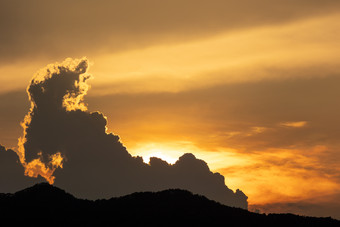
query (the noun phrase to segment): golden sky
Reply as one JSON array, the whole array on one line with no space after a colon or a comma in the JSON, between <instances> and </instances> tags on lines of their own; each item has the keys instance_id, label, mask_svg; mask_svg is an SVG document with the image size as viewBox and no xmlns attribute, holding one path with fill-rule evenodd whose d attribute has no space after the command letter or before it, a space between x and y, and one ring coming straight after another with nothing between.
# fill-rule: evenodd
<instances>
[{"instance_id":1,"label":"golden sky","mask_svg":"<svg viewBox=\"0 0 340 227\"><path fill-rule=\"evenodd\" d=\"M1 1L0 72L0 143L14 148L21 133L20 122L29 108L25 90L30 80L38 69L52 62L61 61L68 57L87 57L91 63L89 72L95 78L90 81L91 88L86 99L90 111L102 111L108 118L108 130L118 134L130 153L143 156L146 162L150 156L156 156L174 163L181 154L189 152L206 161L211 169L225 175L227 187L242 189L249 198L249 204L300 203L339 204L340 184L340 122L339 118L340 76L340 2L331 0L271 1L267 0L217 1L65 1L51 2L42 1Z\"/></svg>"}]
</instances>

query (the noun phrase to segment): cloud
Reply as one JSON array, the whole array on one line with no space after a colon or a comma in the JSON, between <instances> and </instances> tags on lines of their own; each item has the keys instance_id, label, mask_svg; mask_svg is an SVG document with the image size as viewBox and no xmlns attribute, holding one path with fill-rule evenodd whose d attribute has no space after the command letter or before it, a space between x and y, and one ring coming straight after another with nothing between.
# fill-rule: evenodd
<instances>
[{"instance_id":1,"label":"cloud","mask_svg":"<svg viewBox=\"0 0 340 227\"><path fill-rule=\"evenodd\" d=\"M293 202L281 202L277 203L257 204L250 205L249 210L253 211L257 210L262 213L293 213L307 216L326 217L330 217L335 218L340 220L340 216L339 211L340 207L339 198L339 194L333 194L329 196L327 196L328 202L323 202L318 201L318 198L313 198L308 200L304 200Z\"/></svg>"},{"instance_id":2,"label":"cloud","mask_svg":"<svg viewBox=\"0 0 340 227\"><path fill-rule=\"evenodd\" d=\"M294 121L292 122L283 122L279 124L282 126L296 128L300 128L305 126L307 125L307 121Z\"/></svg>"},{"instance_id":3,"label":"cloud","mask_svg":"<svg viewBox=\"0 0 340 227\"><path fill-rule=\"evenodd\" d=\"M0 94L0 136L1 144L7 147L14 147L17 143L17 138L22 134L22 129L18 123L20 122L27 112L27 110L29 107L27 100L27 95L25 91L19 92L13 92L2 94Z\"/></svg>"},{"instance_id":4,"label":"cloud","mask_svg":"<svg viewBox=\"0 0 340 227\"><path fill-rule=\"evenodd\" d=\"M305 148L319 145L334 146L339 146L338 133L340 106L335 104L340 92L337 86L340 81L340 76L330 74L325 77L300 78L280 80L267 80L238 84L223 84L216 86L174 93L126 94L118 94L103 96L88 96L89 109L101 108L111 120L108 124L109 128L119 129L121 135L124 135L124 142L130 147L135 142L142 142L146 140L153 140L157 142L172 140L189 140L193 142L199 147L208 150L217 147L228 147L249 152L253 150L259 151L271 148ZM304 127L296 128L280 126L280 122L297 122L300 121L306 122ZM255 133L256 129L263 129L261 133ZM281 72L273 71L273 75ZM308 70L305 74L309 74Z\"/></svg>"},{"instance_id":5,"label":"cloud","mask_svg":"<svg viewBox=\"0 0 340 227\"><path fill-rule=\"evenodd\" d=\"M32 52L36 56L62 56L66 53L78 54L84 54L83 46L87 46L92 51L103 52L153 44L157 42L166 42L170 40L187 39L216 34L218 32L287 22L322 14L328 14L339 11L339 2L330 0L319 1L313 0L290 1L278 0L274 3L268 0L254 1L249 0L237 1L232 0L224 1L219 0L206 2L202 0L188 1L164 1L160 2L152 0L144 1L101 1L101 5L94 1L60 1L56 4L41 0L37 0L33 3L22 1L7 1L1 0L1 7L0 12L1 16L0 27L2 34L0 41L0 61L10 61L19 57L32 59ZM45 48L49 49L48 54Z\"/></svg>"},{"instance_id":6,"label":"cloud","mask_svg":"<svg viewBox=\"0 0 340 227\"><path fill-rule=\"evenodd\" d=\"M158 158L150 158L150 164L144 163L142 158L131 156L121 142L118 136L107 132L107 119L101 112L89 112L83 99L89 88L86 81L91 77L87 72L89 61L85 58L74 60L68 59L61 63L52 64L37 73L27 89L31 103L31 108L23 123L24 133L19 142L18 156L26 169L26 175L34 177L41 175L48 181L57 185L79 197L93 199L118 196L138 191L155 191L170 188L180 188L189 190L228 205L247 208L247 198L240 189L234 192L225 185L223 176L218 173L211 172L207 164L202 160L197 159L194 155L189 153L182 156L172 165Z\"/></svg>"},{"instance_id":7,"label":"cloud","mask_svg":"<svg viewBox=\"0 0 340 227\"><path fill-rule=\"evenodd\" d=\"M57 144L58 142L58 135L52 132L58 128L56 124L63 123L63 119L58 117L60 112L71 110L86 110L86 106L83 102L83 96L87 93L88 87L85 81L91 77L87 75L83 75L87 68L87 61L83 60L73 61L69 59L59 66L51 65L40 71L35 75L27 89L31 103L31 108L29 112L22 123L24 131L23 137L19 138L19 144L18 155L22 164L24 165L26 175L34 177L40 175L46 179L50 183L54 183L54 178L53 174L56 168L62 167L62 159L61 152L54 150L59 148ZM50 132L57 142L53 141L48 136Z\"/></svg>"},{"instance_id":8,"label":"cloud","mask_svg":"<svg viewBox=\"0 0 340 227\"><path fill-rule=\"evenodd\" d=\"M227 185L232 188L236 186L244 189L249 197L249 203L288 201L292 202L298 199L319 195L333 191L337 192L340 184L339 169L340 156L338 135L340 107L336 105L340 92L338 88L340 77L336 75L323 77L301 78L282 80L265 80L254 83L224 85L175 93L139 94L119 94L99 97L93 96L88 98L89 109L102 108L111 120L107 127L118 130L124 139L124 144L129 147L130 152L136 150L138 155L142 153L138 142L151 141L162 143L187 139L207 155L198 156L208 162L211 169L219 172L228 177ZM280 122L297 122L306 121L305 127L297 128L280 126ZM223 166L217 166L207 156L217 154L227 170L222 170ZM242 162L233 163L227 154L231 152ZM258 127L265 129L260 133L254 133ZM232 147L234 151L224 151Z\"/></svg>"},{"instance_id":9,"label":"cloud","mask_svg":"<svg viewBox=\"0 0 340 227\"><path fill-rule=\"evenodd\" d=\"M18 157L14 151L10 149L7 149L0 144L0 183L1 181L0 188L0 192L15 192L42 180L40 179L35 179L25 176L24 175L24 168L20 163Z\"/></svg>"}]
</instances>

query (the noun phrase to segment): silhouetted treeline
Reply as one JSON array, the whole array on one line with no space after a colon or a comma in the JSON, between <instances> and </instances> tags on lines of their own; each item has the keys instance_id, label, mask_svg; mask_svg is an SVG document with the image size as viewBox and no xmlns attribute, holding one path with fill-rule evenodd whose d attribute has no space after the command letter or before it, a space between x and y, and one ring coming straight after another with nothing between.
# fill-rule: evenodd
<instances>
[{"instance_id":1,"label":"silhouetted treeline","mask_svg":"<svg viewBox=\"0 0 340 227\"><path fill-rule=\"evenodd\" d=\"M324 218L306 217L290 214L259 214L250 212L240 208L232 208L210 200L202 196L192 194L191 192L175 189L171 189L159 192L142 192L107 200L98 200L94 201L78 199L62 190L58 188L45 183L42 183L13 194L0 194L0 216L2 224L9 223L8 226L17 226L21 225L30 226L218 226L335 226L340 226L340 221L329 218Z\"/></svg>"}]
</instances>

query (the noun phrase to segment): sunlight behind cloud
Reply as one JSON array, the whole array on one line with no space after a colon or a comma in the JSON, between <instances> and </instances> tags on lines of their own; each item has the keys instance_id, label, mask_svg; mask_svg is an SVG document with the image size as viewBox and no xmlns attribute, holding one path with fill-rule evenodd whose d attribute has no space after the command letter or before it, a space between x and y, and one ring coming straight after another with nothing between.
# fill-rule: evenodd
<instances>
[{"instance_id":1,"label":"sunlight behind cloud","mask_svg":"<svg viewBox=\"0 0 340 227\"><path fill-rule=\"evenodd\" d=\"M220 148L212 152L199 148L189 141L170 141L172 142L138 143L133 146L128 146L130 153L134 155L142 156L145 163L149 163L150 157L157 157L164 160L171 164L173 164L177 161L179 157L186 153L194 153L196 157L205 161L208 163L212 170L215 170L221 168L238 165L243 165L250 164L251 160L244 156L244 157L239 156L236 150L229 148Z\"/></svg>"},{"instance_id":2,"label":"sunlight behind cloud","mask_svg":"<svg viewBox=\"0 0 340 227\"><path fill-rule=\"evenodd\" d=\"M178 157L182 156L185 152L186 153L184 149L180 149L176 148L173 146L168 146L164 144L154 143L147 143L143 144L138 144L138 146L130 149L131 154L135 155L142 156L143 160L145 163L149 163L151 157L156 157L161 159L169 163L169 164L173 164L177 161Z\"/></svg>"}]
</instances>

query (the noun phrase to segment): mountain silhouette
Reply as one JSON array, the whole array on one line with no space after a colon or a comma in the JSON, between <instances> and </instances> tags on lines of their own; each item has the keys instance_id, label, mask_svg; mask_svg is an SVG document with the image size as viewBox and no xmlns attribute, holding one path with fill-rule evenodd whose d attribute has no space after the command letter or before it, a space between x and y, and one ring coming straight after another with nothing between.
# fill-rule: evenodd
<instances>
[{"instance_id":1,"label":"mountain silhouette","mask_svg":"<svg viewBox=\"0 0 340 227\"><path fill-rule=\"evenodd\" d=\"M10 223L11 225L40 226L158 226L215 226L219 225L224 226L340 226L340 221L330 218L325 218L307 217L290 214L263 214L253 213L240 208L229 207L208 199L203 196L194 194L188 191L177 189L171 189L158 192L140 192L116 198L98 200L94 201L90 200L78 199L61 189L46 183L41 183L12 194L0 194L0 216L2 223Z\"/></svg>"}]
</instances>

